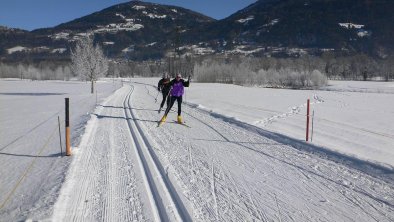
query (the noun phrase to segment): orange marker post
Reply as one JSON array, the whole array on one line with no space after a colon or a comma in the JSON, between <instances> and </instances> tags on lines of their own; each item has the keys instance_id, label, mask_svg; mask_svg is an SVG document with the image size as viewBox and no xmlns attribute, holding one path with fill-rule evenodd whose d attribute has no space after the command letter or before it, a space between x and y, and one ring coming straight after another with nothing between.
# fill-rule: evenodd
<instances>
[{"instance_id":1,"label":"orange marker post","mask_svg":"<svg viewBox=\"0 0 394 222\"><path fill-rule=\"evenodd\" d=\"M69 117L69 98L65 98L65 118L66 136L66 154L67 156L71 156L70 138L70 134Z\"/></svg>"}]
</instances>

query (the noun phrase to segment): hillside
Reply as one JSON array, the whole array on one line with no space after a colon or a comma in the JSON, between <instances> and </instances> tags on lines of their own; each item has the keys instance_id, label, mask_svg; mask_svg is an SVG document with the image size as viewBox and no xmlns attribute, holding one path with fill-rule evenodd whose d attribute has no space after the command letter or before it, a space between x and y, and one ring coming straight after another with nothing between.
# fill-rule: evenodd
<instances>
[{"instance_id":1,"label":"hillside","mask_svg":"<svg viewBox=\"0 0 394 222\"><path fill-rule=\"evenodd\" d=\"M349 0L345 1L339 0L260 0L255 3L220 21L209 27L205 32L209 33L218 39L222 39L239 44L254 45L262 47L262 51L272 52L276 49L269 49L274 46L279 52L282 46L287 48L326 51L331 50L342 51L346 53L364 52L373 55L391 52L394 48L394 43L392 39L394 35L394 27L392 10L394 9L394 2L389 0L368 1L362 0ZM300 52L303 50L294 50Z\"/></svg>"},{"instance_id":2,"label":"hillside","mask_svg":"<svg viewBox=\"0 0 394 222\"><path fill-rule=\"evenodd\" d=\"M169 51L173 51L175 46L182 46L183 51L198 55L219 53L264 56L297 57L304 54L315 54L319 55L324 52L332 51L342 55L349 55L357 53L363 53L378 57L384 57L391 54L394 48L394 26L392 12L394 8L394 2L389 0L379 0L375 1L363 0L260 0L226 18L218 21L206 16L190 10L174 6L161 5L137 1L116 5L52 28L40 29L29 32L21 30L0 29L0 56L4 59L24 59L27 53L32 58L68 58L70 48L77 39L90 33L95 35L95 40L103 46L105 52L109 57L142 60L163 58Z\"/></svg>"},{"instance_id":3,"label":"hillside","mask_svg":"<svg viewBox=\"0 0 394 222\"><path fill-rule=\"evenodd\" d=\"M165 50L171 48L175 38L177 29L181 32L186 33L193 29L215 21L213 19L198 13L182 8L174 6L168 6L137 1L117 5L92 14L55 27L50 29L41 29L32 31L34 34L47 35L55 42L63 42L67 45L89 32L94 32L97 41L103 44L105 52L110 55L116 57L131 56L136 59L155 58L164 56Z\"/></svg>"},{"instance_id":4,"label":"hillside","mask_svg":"<svg viewBox=\"0 0 394 222\"><path fill-rule=\"evenodd\" d=\"M21 35L21 38L15 38L11 35L5 34L3 30L0 30L0 38L5 40L0 45L3 50L0 54L6 57L11 57L18 58L27 53L35 57L41 57L37 53L37 48L44 49L39 52L46 51L47 54L68 56L70 48L76 40L90 33L95 35L95 40L103 45L106 54L111 57L138 59L157 58L163 57L167 49L173 48L173 44L177 31L184 33L208 23L212 23L214 19L187 9L174 6L170 6L148 3L137 1L132 1L127 3L116 5L66 23L64 23L52 28L38 29L31 32L24 31ZM7 50L14 47L23 48L23 50L15 51L9 51Z\"/></svg>"}]
</instances>

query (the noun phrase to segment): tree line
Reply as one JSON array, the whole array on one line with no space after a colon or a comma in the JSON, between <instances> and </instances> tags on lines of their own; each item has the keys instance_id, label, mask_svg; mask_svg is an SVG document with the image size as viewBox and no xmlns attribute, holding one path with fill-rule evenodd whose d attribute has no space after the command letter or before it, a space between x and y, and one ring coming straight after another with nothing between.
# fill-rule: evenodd
<instances>
[{"instance_id":1,"label":"tree line","mask_svg":"<svg viewBox=\"0 0 394 222\"><path fill-rule=\"evenodd\" d=\"M27 62L11 63L0 63L0 78L13 78L35 80L63 80L67 81L75 77L75 74L71 70L70 62L48 61L43 61L36 63Z\"/></svg>"},{"instance_id":2,"label":"tree line","mask_svg":"<svg viewBox=\"0 0 394 222\"><path fill-rule=\"evenodd\" d=\"M15 78L37 80L69 80L75 78L86 81L91 81L93 91L93 83L100 77L158 77L167 72L173 76L178 72L186 76L192 76L195 81L259 86L281 88L312 88L325 85L329 79L336 80L377 80L390 81L394 80L394 56L388 56L378 59L370 57L364 54L360 54L349 56L338 56L328 52L319 57L306 55L295 58L281 58L265 57L261 58L232 55L216 55L194 56L190 55L182 56L169 53L164 59L151 61L110 60L104 56L101 48L98 44L94 44L92 39L88 37L78 42L72 50L70 61L57 61L47 60L39 62L0 63L0 78Z\"/></svg>"}]
</instances>

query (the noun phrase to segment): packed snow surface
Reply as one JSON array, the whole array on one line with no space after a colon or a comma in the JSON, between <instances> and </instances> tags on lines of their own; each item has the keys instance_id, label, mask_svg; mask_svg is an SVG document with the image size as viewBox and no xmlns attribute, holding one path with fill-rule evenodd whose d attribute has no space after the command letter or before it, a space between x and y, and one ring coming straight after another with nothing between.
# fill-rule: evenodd
<instances>
[{"instance_id":1,"label":"packed snow surface","mask_svg":"<svg viewBox=\"0 0 394 222\"><path fill-rule=\"evenodd\" d=\"M72 147L78 144L84 131L84 126L90 117L89 112L94 108L96 103L107 97L115 90L120 87L120 83L107 82L97 82L97 94L90 94L90 83L71 81L66 82L60 81L0 80L0 205L0 221L20 221L30 217L43 219L50 216L53 205L58 195L71 158L62 158L59 136L58 115L60 119L62 140L64 144L64 121L65 97L70 98L70 122L72 142ZM63 153L65 148L63 144Z\"/></svg>"},{"instance_id":2,"label":"packed snow surface","mask_svg":"<svg viewBox=\"0 0 394 222\"><path fill-rule=\"evenodd\" d=\"M54 221L272 221L394 221L394 204L393 165L389 146L392 142L392 104L386 101L392 101L394 95L392 83L332 82L330 86L322 90L289 90L242 87L232 85L192 83L186 90L182 112L185 125L176 124L176 110L171 111L164 126L157 127L157 122L161 117L157 110L162 97L157 91L157 79L132 79L123 82L123 86L97 105L92 113L80 142L73 144L73 156L60 158L54 147L50 153L36 157L37 149L32 147L47 137L53 129L44 126L28 143L8 145L0 154L1 174L0 195L0 205L25 171L25 165L18 163L36 161L16 192L0 210L0 217L6 221L47 219ZM6 130L2 129L0 145L8 144L23 134L24 123L12 124L21 115L27 121L42 121L39 115L28 115L35 112L57 116L55 111L62 107L40 99L45 97L62 97L61 93L68 92L61 86L68 83L43 84L40 91L29 92L29 96L36 101L41 101L42 105L32 106L35 110L25 109L17 104L28 105L26 100L19 100L20 94L11 89L26 82L16 82L14 86L0 91L0 102L12 105L1 108L1 116L12 117L10 121L6 118L0 119L1 126L7 126ZM315 114L313 142L304 142L306 98L311 98L311 106ZM55 165L60 162L69 169L65 176ZM74 119L71 124L76 125L82 120ZM74 112L85 107L82 102ZM60 192L47 192L52 189L58 190L62 184ZM37 189L35 184L46 184L50 183ZM78 95L79 90L75 87L73 94ZM367 148L374 149L369 154Z\"/></svg>"}]
</instances>

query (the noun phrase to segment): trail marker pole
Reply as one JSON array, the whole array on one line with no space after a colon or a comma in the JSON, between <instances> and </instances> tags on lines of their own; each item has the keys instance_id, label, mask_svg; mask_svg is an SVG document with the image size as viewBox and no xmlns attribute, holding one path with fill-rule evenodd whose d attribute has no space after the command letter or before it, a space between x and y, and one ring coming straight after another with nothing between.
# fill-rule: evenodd
<instances>
[{"instance_id":1,"label":"trail marker pole","mask_svg":"<svg viewBox=\"0 0 394 222\"><path fill-rule=\"evenodd\" d=\"M65 118L66 136L66 155L69 156L71 155L70 138L70 134L69 117L69 98L65 98Z\"/></svg>"},{"instance_id":2,"label":"trail marker pole","mask_svg":"<svg viewBox=\"0 0 394 222\"><path fill-rule=\"evenodd\" d=\"M310 99L308 99L307 102L307 114L306 129L306 141L308 141L309 131L309 126L310 110Z\"/></svg>"}]
</instances>

